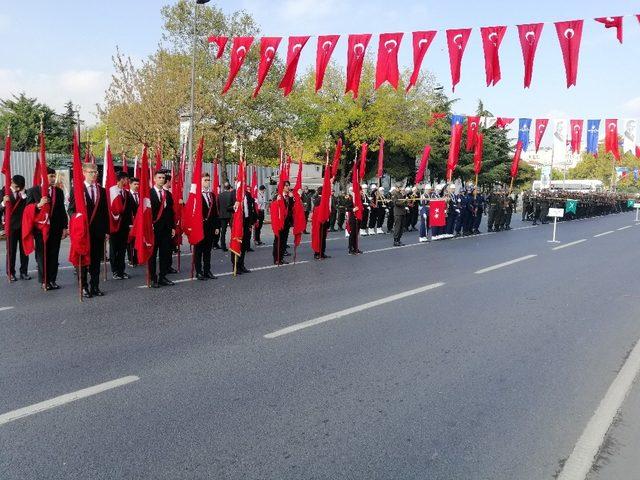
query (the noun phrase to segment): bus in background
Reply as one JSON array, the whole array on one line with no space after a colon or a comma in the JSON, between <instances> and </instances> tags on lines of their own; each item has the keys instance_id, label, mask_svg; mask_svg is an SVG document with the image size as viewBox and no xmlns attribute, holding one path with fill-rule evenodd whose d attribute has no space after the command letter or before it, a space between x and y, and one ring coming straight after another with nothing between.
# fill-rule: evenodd
<instances>
[{"instance_id":1,"label":"bus in background","mask_svg":"<svg viewBox=\"0 0 640 480\"><path fill-rule=\"evenodd\" d=\"M562 190L570 192L590 193L595 192L600 192L604 191L604 185L602 181L598 180L551 180L549 190ZM541 180L534 180L532 186L532 191L537 192L543 190Z\"/></svg>"}]
</instances>

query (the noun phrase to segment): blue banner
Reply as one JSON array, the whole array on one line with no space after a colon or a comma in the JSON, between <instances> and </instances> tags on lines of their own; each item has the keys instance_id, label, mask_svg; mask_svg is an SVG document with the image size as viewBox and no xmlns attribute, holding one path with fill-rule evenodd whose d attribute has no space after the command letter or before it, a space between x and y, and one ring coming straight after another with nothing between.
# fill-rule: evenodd
<instances>
[{"instance_id":1,"label":"blue banner","mask_svg":"<svg viewBox=\"0 0 640 480\"><path fill-rule=\"evenodd\" d=\"M451 125L452 127L456 124L463 124L465 119L465 116L463 115L452 115L451 121Z\"/></svg>"},{"instance_id":2,"label":"blue banner","mask_svg":"<svg viewBox=\"0 0 640 480\"><path fill-rule=\"evenodd\" d=\"M529 141L529 137L532 119L530 118L519 118L519 126L518 141L520 141L522 145L522 150L526 152L528 145Z\"/></svg>"},{"instance_id":3,"label":"blue banner","mask_svg":"<svg viewBox=\"0 0 640 480\"><path fill-rule=\"evenodd\" d=\"M598 149L598 143L600 120L598 119L596 120L588 120L587 125L587 152L592 154L597 155Z\"/></svg>"}]
</instances>

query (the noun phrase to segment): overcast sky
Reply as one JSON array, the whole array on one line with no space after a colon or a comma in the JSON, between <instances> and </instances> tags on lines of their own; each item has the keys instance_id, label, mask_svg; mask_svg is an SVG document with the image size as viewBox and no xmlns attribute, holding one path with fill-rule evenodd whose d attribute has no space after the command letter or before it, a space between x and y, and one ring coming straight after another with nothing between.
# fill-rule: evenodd
<instances>
[{"instance_id":1,"label":"overcast sky","mask_svg":"<svg viewBox=\"0 0 640 480\"><path fill-rule=\"evenodd\" d=\"M346 33L374 33L369 50L377 49L376 34L383 32L406 32L400 51L400 66L411 65L411 30L439 29L422 67L431 70L450 95L451 83L444 29L474 27L463 59L461 80L454 95L460 99L453 110L462 114L473 113L479 98L495 115L510 117L558 117L575 118L640 117L640 24L633 14L640 13L640 2L624 0L595 1L591 0L448 2L425 0L418 1L288 0L237 0L217 2L226 11L245 9L254 16L266 35L286 36L292 34L343 34L333 57L341 63L345 62ZM112 71L111 57L117 47L134 58L144 58L155 50L161 35L160 6L168 2L152 0L56 0L4 1L0 13L0 99L23 91L58 109L70 98L82 106L82 117L95 123L95 104L102 102ZM532 88L524 90L522 58L515 24L585 19L577 85L567 90L561 53L554 24L545 24L536 56ZM508 25L501 49L502 79L496 87L485 87L483 56L479 26ZM624 15L624 45L619 45L614 32L593 21L593 17ZM315 56L315 42L312 38L303 51L301 68L313 64ZM286 41L282 42L279 53L286 55Z\"/></svg>"}]
</instances>

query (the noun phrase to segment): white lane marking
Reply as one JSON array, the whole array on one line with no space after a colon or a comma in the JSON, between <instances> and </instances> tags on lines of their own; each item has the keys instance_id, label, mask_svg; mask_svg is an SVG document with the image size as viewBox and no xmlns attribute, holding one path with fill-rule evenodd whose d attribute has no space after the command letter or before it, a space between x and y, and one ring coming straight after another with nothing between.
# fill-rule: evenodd
<instances>
[{"instance_id":1,"label":"white lane marking","mask_svg":"<svg viewBox=\"0 0 640 480\"><path fill-rule=\"evenodd\" d=\"M576 241L571 242L555 247L552 248L552 250L557 250L572 246L582 243L588 240L585 239L581 239Z\"/></svg>"},{"instance_id":2,"label":"white lane marking","mask_svg":"<svg viewBox=\"0 0 640 480\"><path fill-rule=\"evenodd\" d=\"M398 249L411 247L416 246L421 244L419 243L414 243L410 244L406 244L401 246L396 246L388 247L377 249L364 251L363 254L374 253Z\"/></svg>"},{"instance_id":3,"label":"white lane marking","mask_svg":"<svg viewBox=\"0 0 640 480\"><path fill-rule=\"evenodd\" d=\"M537 256L537 254L531 254L508 261L495 265L481 269L475 272L475 274L482 274L491 271L523 261Z\"/></svg>"},{"instance_id":4,"label":"white lane marking","mask_svg":"<svg viewBox=\"0 0 640 480\"><path fill-rule=\"evenodd\" d=\"M138 376L127 376L121 378L66 394L22 408L0 415L0 425L1 425L38 413L84 398L115 388L140 380Z\"/></svg>"},{"instance_id":5,"label":"white lane marking","mask_svg":"<svg viewBox=\"0 0 640 480\"><path fill-rule=\"evenodd\" d=\"M616 233L613 231L607 231L602 233L594 235L593 238L596 238L613 233Z\"/></svg>"},{"instance_id":6,"label":"white lane marking","mask_svg":"<svg viewBox=\"0 0 640 480\"><path fill-rule=\"evenodd\" d=\"M590 471L607 433L617 413L629 392L640 369L640 340L635 346L595 411L588 423L559 475L558 480L584 480Z\"/></svg>"},{"instance_id":7,"label":"white lane marking","mask_svg":"<svg viewBox=\"0 0 640 480\"><path fill-rule=\"evenodd\" d=\"M251 271L258 271L276 268L297 265L302 264L310 262L306 260L302 260L295 263L293 262L279 266L277 265L270 265L259 267L252 268ZM198 280L195 278L190 278L185 278L172 281L177 284L179 283L183 283ZM233 271L229 272L225 272L214 275L220 277L229 276L233 275ZM141 285L136 288L148 288L147 285Z\"/></svg>"},{"instance_id":8,"label":"white lane marking","mask_svg":"<svg viewBox=\"0 0 640 480\"><path fill-rule=\"evenodd\" d=\"M431 290L446 285L442 282L438 282L389 296L360 305L352 307L336 312L290 326L265 335L263 338L272 339L307 328L343 317L348 315L366 310L378 306Z\"/></svg>"},{"instance_id":9,"label":"white lane marking","mask_svg":"<svg viewBox=\"0 0 640 480\"><path fill-rule=\"evenodd\" d=\"M617 229L619 231L627 229L632 227L632 225L626 225L628 226L621 227Z\"/></svg>"},{"instance_id":10,"label":"white lane marking","mask_svg":"<svg viewBox=\"0 0 640 480\"><path fill-rule=\"evenodd\" d=\"M0 307L0 311L5 311L10 310L15 308L12 306L7 306L5 307Z\"/></svg>"}]
</instances>

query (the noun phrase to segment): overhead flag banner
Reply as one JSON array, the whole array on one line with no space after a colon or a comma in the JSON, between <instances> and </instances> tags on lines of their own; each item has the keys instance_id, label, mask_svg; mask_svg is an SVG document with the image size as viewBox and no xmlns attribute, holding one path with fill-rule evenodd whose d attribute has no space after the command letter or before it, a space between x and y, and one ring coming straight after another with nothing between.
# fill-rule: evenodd
<instances>
[{"instance_id":1,"label":"overhead flag banner","mask_svg":"<svg viewBox=\"0 0 640 480\"><path fill-rule=\"evenodd\" d=\"M505 128L515 120L515 118L507 117L497 117L496 123L496 127L499 128L503 129Z\"/></svg>"},{"instance_id":2,"label":"overhead flag banner","mask_svg":"<svg viewBox=\"0 0 640 480\"><path fill-rule=\"evenodd\" d=\"M288 46L286 64L286 69L282 79L278 87L282 89L285 97L292 91L301 51L303 49L310 37L308 36L290 36L288 42Z\"/></svg>"},{"instance_id":3,"label":"overhead flag banner","mask_svg":"<svg viewBox=\"0 0 640 480\"><path fill-rule=\"evenodd\" d=\"M599 133L600 119L591 119L587 121L587 152L597 157L598 151L598 145Z\"/></svg>"},{"instance_id":4,"label":"overhead flag banner","mask_svg":"<svg viewBox=\"0 0 640 480\"><path fill-rule=\"evenodd\" d=\"M260 61L258 71L258 76L257 85L252 96L255 98L258 94L262 86L268 72L275 58L276 52L281 41L281 37L262 37L260 47Z\"/></svg>"},{"instance_id":5,"label":"overhead flag banner","mask_svg":"<svg viewBox=\"0 0 640 480\"><path fill-rule=\"evenodd\" d=\"M595 18L595 22L596 21L603 24L607 29L612 28L616 28L616 36L618 40L622 45L623 41L623 16L616 16L614 17L603 17Z\"/></svg>"},{"instance_id":6,"label":"overhead flag banner","mask_svg":"<svg viewBox=\"0 0 640 480\"><path fill-rule=\"evenodd\" d=\"M521 142L523 151L527 151L530 135L530 131L532 119L530 118L520 118L519 122L518 141Z\"/></svg>"},{"instance_id":7,"label":"overhead flag banner","mask_svg":"<svg viewBox=\"0 0 640 480\"><path fill-rule=\"evenodd\" d=\"M535 135L535 152L537 153L539 149L541 141L548 125L548 119L537 118L535 122L535 126L536 130Z\"/></svg>"},{"instance_id":8,"label":"overhead flag banner","mask_svg":"<svg viewBox=\"0 0 640 480\"><path fill-rule=\"evenodd\" d=\"M248 51L253 41L253 37L236 37L233 41L231 54L230 67L228 77L222 92L223 94L227 92L233 83L241 67L245 60Z\"/></svg>"},{"instance_id":9,"label":"overhead flag banner","mask_svg":"<svg viewBox=\"0 0 640 480\"><path fill-rule=\"evenodd\" d=\"M563 119L555 119L553 129L553 151L552 153L554 162L564 163L566 162L567 146L567 120Z\"/></svg>"},{"instance_id":10,"label":"overhead flag banner","mask_svg":"<svg viewBox=\"0 0 640 480\"><path fill-rule=\"evenodd\" d=\"M636 146L637 132L637 119L627 119L629 118L623 120L623 152L634 152Z\"/></svg>"},{"instance_id":11,"label":"overhead flag banner","mask_svg":"<svg viewBox=\"0 0 640 480\"><path fill-rule=\"evenodd\" d=\"M572 20L574 21L555 22L556 29L564 61L567 85L567 88L576 85L577 78L579 54L582 34L583 20Z\"/></svg>"},{"instance_id":12,"label":"overhead flag banner","mask_svg":"<svg viewBox=\"0 0 640 480\"><path fill-rule=\"evenodd\" d=\"M210 36L208 39L209 47L212 55L215 60L220 59L224 52L225 47L227 43L228 39L226 36Z\"/></svg>"},{"instance_id":13,"label":"overhead flag banner","mask_svg":"<svg viewBox=\"0 0 640 480\"><path fill-rule=\"evenodd\" d=\"M405 91L408 92L411 87L416 85L423 60L437 32L432 30L433 31L419 31L413 32L413 71Z\"/></svg>"},{"instance_id":14,"label":"overhead flag banner","mask_svg":"<svg viewBox=\"0 0 640 480\"><path fill-rule=\"evenodd\" d=\"M570 120L571 138L570 144L572 153L576 154L580 152L582 134L583 124L583 120Z\"/></svg>"},{"instance_id":15,"label":"overhead flag banner","mask_svg":"<svg viewBox=\"0 0 640 480\"><path fill-rule=\"evenodd\" d=\"M347 57L347 72L345 93L352 92L354 99L358 97L359 88L365 53L368 45L371 38L371 34L356 34L354 35L349 35Z\"/></svg>"},{"instance_id":16,"label":"overhead flag banner","mask_svg":"<svg viewBox=\"0 0 640 480\"><path fill-rule=\"evenodd\" d=\"M518 29L524 65L524 88L529 88L531 83L535 56L538 44L544 24L542 23L537 23L533 24L525 24L517 25Z\"/></svg>"},{"instance_id":17,"label":"overhead flag banner","mask_svg":"<svg viewBox=\"0 0 640 480\"><path fill-rule=\"evenodd\" d=\"M376 75L375 89L377 90L384 82L388 82L393 88L397 90L399 79L398 52L403 35L403 33L382 33L379 37L379 43L377 56Z\"/></svg>"},{"instance_id":18,"label":"overhead flag banner","mask_svg":"<svg viewBox=\"0 0 640 480\"><path fill-rule=\"evenodd\" d=\"M620 161L620 157L618 136L617 119L606 119L605 123L606 127L605 138L605 150L607 153L611 152L616 160Z\"/></svg>"},{"instance_id":19,"label":"overhead flag banner","mask_svg":"<svg viewBox=\"0 0 640 480\"><path fill-rule=\"evenodd\" d=\"M487 86L495 85L501 78L501 73L499 57L499 48L506 31L507 26L495 26L491 27L481 27L481 34L483 46L485 65L486 82Z\"/></svg>"},{"instance_id":20,"label":"overhead flag banner","mask_svg":"<svg viewBox=\"0 0 640 480\"><path fill-rule=\"evenodd\" d=\"M461 63L467 43L471 33L471 28L465 29L451 29L446 31L452 82L452 89L455 93L455 86L459 83L461 74Z\"/></svg>"},{"instance_id":21,"label":"overhead flag banner","mask_svg":"<svg viewBox=\"0 0 640 480\"><path fill-rule=\"evenodd\" d=\"M326 68L330 60L339 38L339 35L321 35L318 37L316 58L316 68L315 91L317 92L322 88Z\"/></svg>"},{"instance_id":22,"label":"overhead flag banner","mask_svg":"<svg viewBox=\"0 0 640 480\"><path fill-rule=\"evenodd\" d=\"M473 150L477 139L479 122L480 122L480 116L468 116L467 119L467 134L466 151L469 152Z\"/></svg>"}]
</instances>

